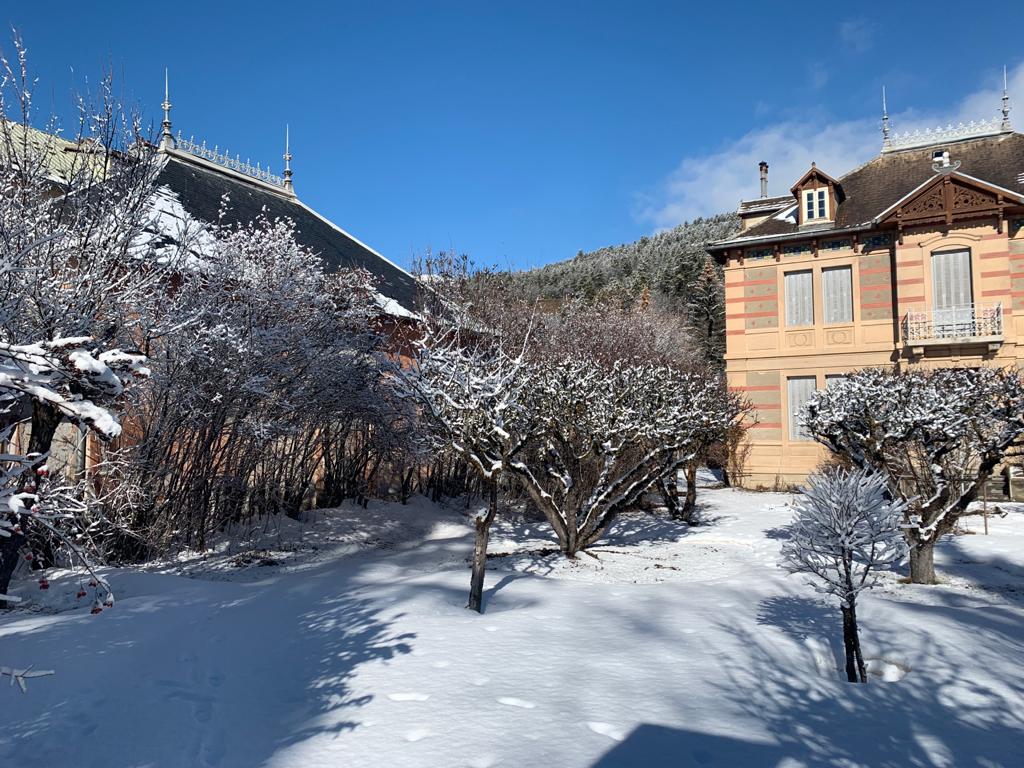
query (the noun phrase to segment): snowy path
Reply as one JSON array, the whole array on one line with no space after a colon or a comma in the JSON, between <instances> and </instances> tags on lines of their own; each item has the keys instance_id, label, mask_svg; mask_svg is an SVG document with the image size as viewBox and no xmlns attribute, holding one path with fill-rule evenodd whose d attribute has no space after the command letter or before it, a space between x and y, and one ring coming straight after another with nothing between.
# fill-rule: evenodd
<instances>
[{"instance_id":1,"label":"snowy path","mask_svg":"<svg viewBox=\"0 0 1024 768\"><path fill-rule=\"evenodd\" d=\"M838 680L837 611L819 605L810 589L775 566L789 512L785 495L706 491L703 513L713 524L692 529L647 517L624 520L609 543L573 564L556 556L518 555L492 560L484 616L465 611L470 530L454 512L372 505L374 536L351 536L352 509L305 526L303 541L316 540L319 551L302 551L279 567L209 570L206 578L114 571L117 608L92 617L83 609L0 618L0 657L6 663L56 669L57 677L36 681L26 697L10 689L0 744L0 765L115 768L125 766L353 767L612 766L1020 766L1024 715L1024 513L992 521L992 536L960 536L944 543L939 563L950 585L923 589L891 581L862 605L865 649L879 671L901 681L853 687ZM528 525L520 522L496 533L494 551L507 551ZM54 600L72 587L58 578L51 588Z\"/></svg>"}]
</instances>

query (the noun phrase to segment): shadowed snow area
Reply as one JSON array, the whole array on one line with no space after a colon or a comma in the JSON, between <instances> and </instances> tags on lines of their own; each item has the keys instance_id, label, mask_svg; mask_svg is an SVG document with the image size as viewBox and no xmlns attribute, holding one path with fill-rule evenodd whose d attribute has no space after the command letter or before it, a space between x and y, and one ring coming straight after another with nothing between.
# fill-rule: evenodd
<instances>
[{"instance_id":1,"label":"shadowed snow area","mask_svg":"<svg viewBox=\"0 0 1024 768\"><path fill-rule=\"evenodd\" d=\"M547 551L555 544L544 522L511 513L498 520L492 542L483 616L465 610L472 536L466 507L437 508L420 498L408 506L382 503L317 512L304 521L275 520L247 531L246 544L139 570L107 569L119 602L95 617L75 602L76 578L58 574L45 594L30 580L13 590L36 603L0 618L0 662L56 670L56 676L32 681L27 696L4 687L4 727L0 731L0 765L115 768L228 766L282 768L555 766L569 768L644 766L1020 766L1024 721L1024 511L990 519L990 536L982 536L980 518L967 518L975 534L943 540L937 558L941 587L910 586L888 573L883 587L863 596L859 612L872 682L862 687L841 681L840 611L776 565L792 514L788 495L702 490L699 510L705 525L690 527L653 514L623 517L606 542L572 562Z\"/></svg>"}]
</instances>

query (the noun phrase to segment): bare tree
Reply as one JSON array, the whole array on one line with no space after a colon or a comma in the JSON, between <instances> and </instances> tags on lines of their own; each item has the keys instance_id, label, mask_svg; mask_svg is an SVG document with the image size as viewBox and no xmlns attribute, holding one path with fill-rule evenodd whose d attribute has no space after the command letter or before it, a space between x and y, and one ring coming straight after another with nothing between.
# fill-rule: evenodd
<instances>
[{"instance_id":1,"label":"bare tree","mask_svg":"<svg viewBox=\"0 0 1024 768\"><path fill-rule=\"evenodd\" d=\"M607 371L585 357L538 364L524 407L534 414L538 427L522 448L514 453L509 467L552 526L564 553L570 557L598 541L620 512L635 504L647 489L691 460L709 437L723 432L742 415L743 401L725 389L718 377L678 371L662 366L615 363Z\"/></svg>"},{"instance_id":2,"label":"bare tree","mask_svg":"<svg viewBox=\"0 0 1024 768\"><path fill-rule=\"evenodd\" d=\"M912 583L935 584L934 545L940 537L952 531L991 475L1024 438L1024 382L1016 370L1005 368L949 368L900 372L872 368L851 374L811 396L803 422L814 438L861 469L883 474L891 496L907 501L905 533L910 547L910 573Z\"/></svg>"},{"instance_id":3,"label":"bare tree","mask_svg":"<svg viewBox=\"0 0 1024 768\"><path fill-rule=\"evenodd\" d=\"M813 577L810 582L818 591L839 598L842 615L847 678L849 682L867 682L867 674L860 644L856 610L858 594L877 584L879 570L897 564L905 558L907 551L901 528L906 502L889 500L885 476L861 470L847 471L835 469L811 477L808 486L795 501L796 518L791 528L791 539L782 546L783 567L794 573L804 573Z\"/></svg>"},{"instance_id":4,"label":"bare tree","mask_svg":"<svg viewBox=\"0 0 1024 768\"><path fill-rule=\"evenodd\" d=\"M474 518L475 536L468 607L481 613L489 531L498 510L498 484L511 456L519 450L532 419L523 406L527 390L533 384L532 373L526 361L525 348L530 339L529 322L525 324L518 339L500 333L500 329L488 326L470 297L481 294L488 278L485 274L471 275L467 260L442 255L427 261L425 273L430 288L422 303L420 333L415 341L413 366L402 370L400 378L441 438L441 445L466 461L474 469L488 492L487 510Z\"/></svg>"}]
</instances>

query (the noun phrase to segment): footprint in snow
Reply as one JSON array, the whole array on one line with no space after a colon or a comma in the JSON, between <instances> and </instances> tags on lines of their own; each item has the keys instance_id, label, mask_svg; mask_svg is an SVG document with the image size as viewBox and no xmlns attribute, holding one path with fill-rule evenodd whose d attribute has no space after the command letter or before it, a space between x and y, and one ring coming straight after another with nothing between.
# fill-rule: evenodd
<instances>
[{"instance_id":1,"label":"footprint in snow","mask_svg":"<svg viewBox=\"0 0 1024 768\"><path fill-rule=\"evenodd\" d=\"M619 728L611 724L597 721L586 722L587 727L593 732L610 738L615 741L622 741L624 737L623 731Z\"/></svg>"},{"instance_id":2,"label":"footprint in snow","mask_svg":"<svg viewBox=\"0 0 1024 768\"><path fill-rule=\"evenodd\" d=\"M425 701L430 698L429 694L418 693L414 692L405 692L401 693L388 694L388 698L393 701L399 702L404 701Z\"/></svg>"},{"instance_id":3,"label":"footprint in snow","mask_svg":"<svg viewBox=\"0 0 1024 768\"><path fill-rule=\"evenodd\" d=\"M417 728L408 732L405 736L406 741L411 742L416 742L430 735L429 729L423 728Z\"/></svg>"},{"instance_id":4,"label":"footprint in snow","mask_svg":"<svg viewBox=\"0 0 1024 768\"><path fill-rule=\"evenodd\" d=\"M536 707L536 704L532 702L512 697L501 697L497 699L498 703L509 706L527 709L532 709Z\"/></svg>"}]
</instances>

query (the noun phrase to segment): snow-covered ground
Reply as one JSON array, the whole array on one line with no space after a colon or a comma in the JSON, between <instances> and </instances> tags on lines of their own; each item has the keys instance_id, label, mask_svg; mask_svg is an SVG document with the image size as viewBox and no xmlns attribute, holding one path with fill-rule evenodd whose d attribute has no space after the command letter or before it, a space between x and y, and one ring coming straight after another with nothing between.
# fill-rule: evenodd
<instances>
[{"instance_id":1,"label":"snow-covered ground","mask_svg":"<svg viewBox=\"0 0 1024 768\"><path fill-rule=\"evenodd\" d=\"M407 507L384 504L319 512L306 522L253 532L255 553L244 547L139 571L110 569L118 604L94 617L75 601L76 580L59 575L45 594L26 581L15 590L37 605L0 618L0 664L55 669L56 676L31 681L28 695L4 687L0 766L87 767L225 766L282 768L552 766L568 768L638 766L1024 766L1024 511L993 519L986 537L976 517L967 526L978 533L945 539L937 559L944 586L922 587L900 584L895 573L864 599L860 610L865 651L877 676L865 687L842 682L838 610L776 564L791 512L786 495L708 489L700 502L706 525L690 528L649 514L622 519L606 544L572 562L542 551L553 544L544 524L519 518L500 521L495 536L483 616L465 610L471 530L462 509L438 509L421 500Z\"/></svg>"}]
</instances>

